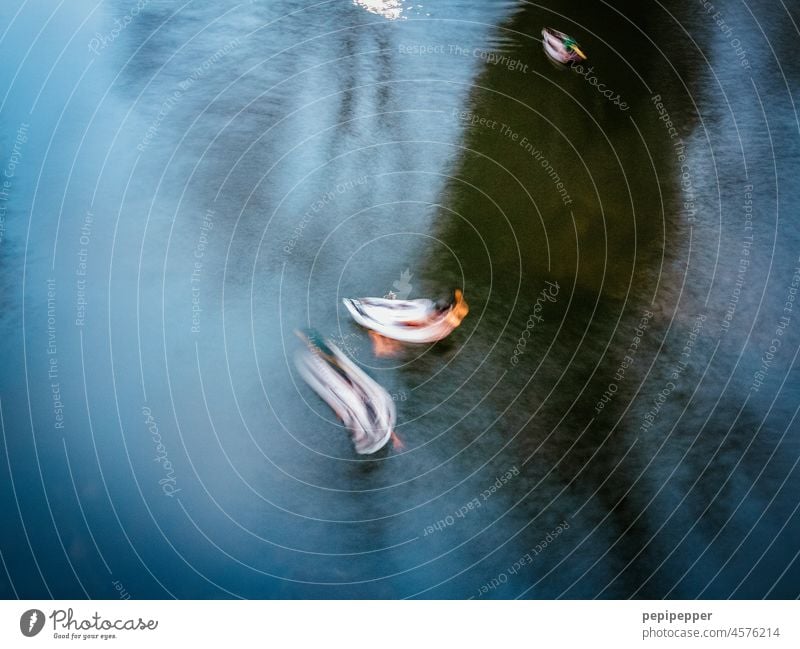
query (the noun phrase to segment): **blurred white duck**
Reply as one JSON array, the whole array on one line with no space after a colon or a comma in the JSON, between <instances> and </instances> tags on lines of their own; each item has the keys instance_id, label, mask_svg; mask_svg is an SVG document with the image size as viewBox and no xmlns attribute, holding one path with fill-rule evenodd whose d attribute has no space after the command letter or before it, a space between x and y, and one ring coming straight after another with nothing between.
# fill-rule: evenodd
<instances>
[{"instance_id":1,"label":"blurred white duck","mask_svg":"<svg viewBox=\"0 0 800 649\"><path fill-rule=\"evenodd\" d=\"M542 32L544 51L550 59L558 63L565 64L587 59L586 55L581 51L575 39L559 31L549 28L543 28Z\"/></svg>"},{"instance_id":2,"label":"blurred white duck","mask_svg":"<svg viewBox=\"0 0 800 649\"><path fill-rule=\"evenodd\" d=\"M393 435L393 430L396 420L396 412L393 400L386 390L374 381L331 342L318 340L316 336L297 333L306 344L306 348L297 354L295 360L298 371L306 382L333 410L350 432L356 452L360 454L371 454L382 448Z\"/></svg>"},{"instance_id":3,"label":"blurred white duck","mask_svg":"<svg viewBox=\"0 0 800 649\"><path fill-rule=\"evenodd\" d=\"M461 324L469 309L461 291L456 288L454 301L440 300L435 302L428 299L404 300L377 298L343 299L344 304L356 322L387 338L410 343L429 343L443 339Z\"/></svg>"}]
</instances>

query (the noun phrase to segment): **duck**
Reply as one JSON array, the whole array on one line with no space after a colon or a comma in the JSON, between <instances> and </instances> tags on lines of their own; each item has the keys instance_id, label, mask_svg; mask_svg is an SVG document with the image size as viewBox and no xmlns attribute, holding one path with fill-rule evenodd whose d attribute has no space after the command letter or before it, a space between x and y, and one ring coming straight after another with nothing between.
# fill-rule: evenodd
<instances>
[{"instance_id":1,"label":"duck","mask_svg":"<svg viewBox=\"0 0 800 649\"><path fill-rule=\"evenodd\" d=\"M343 298L343 304L356 322L362 326L384 337L407 343L431 343L443 339L459 326L469 310L461 290L455 289L454 299L433 301L429 299L402 300L387 298Z\"/></svg>"},{"instance_id":2,"label":"duck","mask_svg":"<svg viewBox=\"0 0 800 649\"><path fill-rule=\"evenodd\" d=\"M366 455L377 452L393 438L396 421L396 411L393 399L388 392L368 375L333 343L313 333L295 332L306 345L295 357L295 364L301 377L335 413L349 431L356 453Z\"/></svg>"},{"instance_id":3,"label":"duck","mask_svg":"<svg viewBox=\"0 0 800 649\"><path fill-rule=\"evenodd\" d=\"M582 52L574 38L554 29L545 27L542 32L544 51L550 59L558 63L565 64L582 60L586 60L587 56Z\"/></svg>"}]
</instances>

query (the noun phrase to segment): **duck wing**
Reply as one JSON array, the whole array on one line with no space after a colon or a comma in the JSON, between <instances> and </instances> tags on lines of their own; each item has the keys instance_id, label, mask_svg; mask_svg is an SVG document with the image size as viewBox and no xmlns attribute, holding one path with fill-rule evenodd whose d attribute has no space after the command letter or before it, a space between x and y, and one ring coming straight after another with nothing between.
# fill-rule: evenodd
<instances>
[{"instance_id":1,"label":"duck wing","mask_svg":"<svg viewBox=\"0 0 800 649\"><path fill-rule=\"evenodd\" d=\"M392 327L425 320L433 309L434 303L429 299L402 300L379 298L346 298L342 301L355 320L369 328L373 328L373 325Z\"/></svg>"}]
</instances>

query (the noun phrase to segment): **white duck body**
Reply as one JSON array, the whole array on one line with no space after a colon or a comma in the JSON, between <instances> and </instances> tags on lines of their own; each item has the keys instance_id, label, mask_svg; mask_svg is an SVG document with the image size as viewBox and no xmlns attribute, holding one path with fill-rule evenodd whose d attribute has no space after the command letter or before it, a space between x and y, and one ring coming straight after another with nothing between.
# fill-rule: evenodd
<instances>
[{"instance_id":1,"label":"white duck body","mask_svg":"<svg viewBox=\"0 0 800 649\"><path fill-rule=\"evenodd\" d=\"M371 454L382 448L391 437L396 420L396 412L394 403L389 393L372 379L333 344L327 341L321 346L306 339L308 346L295 357L297 369L306 382L334 411L351 433L351 437L357 454Z\"/></svg>"},{"instance_id":2,"label":"white duck body","mask_svg":"<svg viewBox=\"0 0 800 649\"><path fill-rule=\"evenodd\" d=\"M361 325L391 339L411 343L428 343L438 341L450 334L459 324L468 311L468 306L457 289L455 303L441 307L429 299L403 300L376 298L343 299L343 303L355 321Z\"/></svg>"}]
</instances>

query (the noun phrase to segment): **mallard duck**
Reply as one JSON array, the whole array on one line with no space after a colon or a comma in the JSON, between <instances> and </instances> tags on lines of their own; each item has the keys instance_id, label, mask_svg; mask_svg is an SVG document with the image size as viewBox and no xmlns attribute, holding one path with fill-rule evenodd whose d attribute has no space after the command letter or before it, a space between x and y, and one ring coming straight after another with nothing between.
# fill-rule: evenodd
<instances>
[{"instance_id":1,"label":"mallard duck","mask_svg":"<svg viewBox=\"0 0 800 649\"><path fill-rule=\"evenodd\" d=\"M333 344L327 340L320 340L313 334L306 335L298 331L298 335L306 344L306 348L297 354L295 360L298 371L306 382L332 409L350 432L355 449L358 454L371 454L381 449L393 435L393 429L396 422L396 412L394 403L389 393L371 378Z\"/></svg>"},{"instance_id":2,"label":"mallard duck","mask_svg":"<svg viewBox=\"0 0 800 649\"><path fill-rule=\"evenodd\" d=\"M469 309L461 291L456 289L454 300L440 300L435 302L428 299L402 300L382 298L344 298L343 303L356 322L369 329L385 337L404 342L415 343L429 343L443 339L459 326Z\"/></svg>"},{"instance_id":3,"label":"mallard duck","mask_svg":"<svg viewBox=\"0 0 800 649\"><path fill-rule=\"evenodd\" d=\"M573 38L559 31L549 28L543 28L542 32L544 51L550 59L558 63L565 64L580 60L587 60L586 55L582 52L577 43Z\"/></svg>"}]
</instances>

